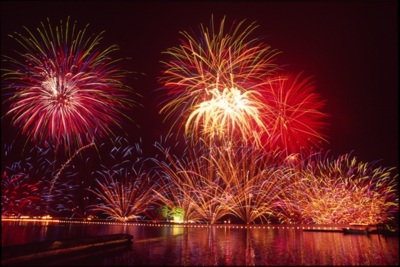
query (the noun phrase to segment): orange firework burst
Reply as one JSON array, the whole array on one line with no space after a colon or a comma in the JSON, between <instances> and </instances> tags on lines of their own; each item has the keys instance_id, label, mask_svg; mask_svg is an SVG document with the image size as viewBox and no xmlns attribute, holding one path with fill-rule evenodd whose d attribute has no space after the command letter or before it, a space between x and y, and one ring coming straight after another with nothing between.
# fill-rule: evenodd
<instances>
[{"instance_id":1,"label":"orange firework burst","mask_svg":"<svg viewBox=\"0 0 400 267\"><path fill-rule=\"evenodd\" d=\"M182 32L183 38L180 46L169 49L164 53L171 57L169 61L163 61L165 68L163 75L159 80L167 91L166 98L162 103L161 113L166 113L166 119L176 114L175 124L185 125L187 119L192 120L195 114L202 114L204 110L195 110L202 102L210 100L209 94L222 94L226 88L237 88L244 91L251 90L257 85L261 84L278 68L273 62L273 58L278 52L256 39L249 39L250 34L258 27L253 23L244 28L244 20L230 28L229 32L225 30L225 17L221 22L219 29L214 26L214 21L212 17L210 29L201 25L200 36L193 36L186 32ZM215 126L213 130L204 129L204 132L215 131ZM236 122L238 126L243 126L243 123ZM191 129L198 129L198 124ZM201 123L200 119L193 122ZM237 116L238 120L244 117Z\"/></svg>"},{"instance_id":2,"label":"orange firework burst","mask_svg":"<svg viewBox=\"0 0 400 267\"><path fill-rule=\"evenodd\" d=\"M242 92L236 88L225 88L222 92L216 88L209 91L211 98L196 105L188 118L186 122L185 129L185 133L192 133L195 137L199 131L202 136L214 140L219 137L232 139L235 132L239 134L239 140L247 141L248 137L257 137L260 130L264 133L268 131L264 125L260 112L263 108L262 96L259 92L252 90ZM202 132L197 128L202 125ZM254 138L258 141L258 138Z\"/></svg>"},{"instance_id":3,"label":"orange firework burst","mask_svg":"<svg viewBox=\"0 0 400 267\"><path fill-rule=\"evenodd\" d=\"M323 158L321 153L316 153L299 161L291 167L286 169L290 181L280 197L279 205L281 212L278 216L282 222L329 224L337 223L341 224L354 223L372 224L385 223L394 219L399 209L397 174L395 174L395 168L376 167L374 163L362 163L348 153L337 158Z\"/></svg>"}]
</instances>

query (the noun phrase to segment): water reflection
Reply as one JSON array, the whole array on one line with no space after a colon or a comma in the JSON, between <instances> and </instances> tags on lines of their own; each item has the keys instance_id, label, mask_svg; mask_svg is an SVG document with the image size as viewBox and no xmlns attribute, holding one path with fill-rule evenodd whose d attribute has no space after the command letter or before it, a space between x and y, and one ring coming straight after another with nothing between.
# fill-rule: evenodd
<instances>
[{"instance_id":1,"label":"water reflection","mask_svg":"<svg viewBox=\"0 0 400 267\"><path fill-rule=\"evenodd\" d=\"M265 229L256 227L247 229L238 227L233 228L221 226L203 227L164 226L130 225L95 225L87 224L83 225L69 224L47 225L29 224L9 224L2 222L2 245L14 243L22 243L39 240L121 233L126 233L134 236L133 248L110 255L97 256L69 264L79 266L91 265L104 266L122 266L137 265L158 266L162 265L177 266L195 266L199 265L214 266L267 266L276 265L287 266L310 265L367 265L372 266L399 265L399 246L398 237L385 238L379 235L347 235L335 232L305 232L297 227L276 227Z\"/></svg>"},{"instance_id":2,"label":"water reflection","mask_svg":"<svg viewBox=\"0 0 400 267\"><path fill-rule=\"evenodd\" d=\"M185 228L183 234L171 237L162 241L142 241L139 246L134 244L132 256L136 265L205 265L209 266L242 265L250 266L261 265L280 265L287 266L310 265L395 265L399 263L398 248L398 238L384 238L377 235L366 236L350 235L345 235L338 233L305 232L293 228L289 229L246 229L229 229L209 228L203 229Z\"/></svg>"}]
</instances>

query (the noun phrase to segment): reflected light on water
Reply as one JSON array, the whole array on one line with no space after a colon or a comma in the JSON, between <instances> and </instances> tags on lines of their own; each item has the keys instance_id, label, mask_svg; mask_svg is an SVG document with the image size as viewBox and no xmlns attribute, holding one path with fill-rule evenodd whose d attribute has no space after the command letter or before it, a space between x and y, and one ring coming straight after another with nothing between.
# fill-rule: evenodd
<instances>
[{"instance_id":1,"label":"reflected light on water","mask_svg":"<svg viewBox=\"0 0 400 267\"><path fill-rule=\"evenodd\" d=\"M203 265L210 266L250 266L261 265L266 266L331 265L359 265L370 266L399 265L399 246L398 237L385 237L377 234L365 235L346 235L341 232L334 232L302 231L306 229L341 229L340 225L313 226L309 225L237 225L233 224L205 225L168 225L157 223L140 223L70 222L62 221L50 223L37 222L7 221L2 221L2 246L36 241L84 237L109 234L126 233L134 236L132 248L109 255L90 257L78 262L68 262L68 264L78 266L92 265L101 266L141 265L156 266L164 265L171 266Z\"/></svg>"}]
</instances>

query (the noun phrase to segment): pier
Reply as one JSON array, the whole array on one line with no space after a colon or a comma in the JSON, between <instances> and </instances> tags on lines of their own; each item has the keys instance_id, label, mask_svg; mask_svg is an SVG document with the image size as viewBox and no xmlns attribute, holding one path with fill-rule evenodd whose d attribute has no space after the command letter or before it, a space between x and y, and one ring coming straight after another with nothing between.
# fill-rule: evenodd
<instances>
[{"instance_id":1,"label":"pier","mask_svg":"<svg viewBox=\"0 0 400 267\"><path fill-rule=\"evenodd\" d=\"M98 252L111 251L131 246L133 237L132 235L124 234L114 234L112 235L108 235L84 238L36 242L2 247L2 266L11 266L32 265L35 261L39 261L59 259L70 257L74 257L77 255L83 256L88 253L92 255Z\"/></svg>"}]
</instances>

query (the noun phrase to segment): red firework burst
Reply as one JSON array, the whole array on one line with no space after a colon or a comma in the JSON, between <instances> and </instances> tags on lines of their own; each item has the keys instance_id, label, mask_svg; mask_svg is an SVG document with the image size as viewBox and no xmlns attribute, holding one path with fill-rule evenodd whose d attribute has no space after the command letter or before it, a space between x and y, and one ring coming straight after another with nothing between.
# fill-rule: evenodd
<instances>
[{"instance_id":1,"label":"red firework burst","mask_svg":"<svg viewBox=\"0 0 400 267\"><path fill-rule=\"evenodd\" d=\"M320 95L314 92L315 87L312 81L311 77L305 77L300 74L296 75L289 75L279 75L273 78L270 82L262 84L261 92L263 92L266 103L266 109L264 118L268 133L263 138L265 147L272 150L279 149L285 152L283 155L287 155L313 149L320 148L324 142L328 142L323 131L327 124L324 119L329 116L322 111L325 102Z\"/></svg>"}]
</instances>

